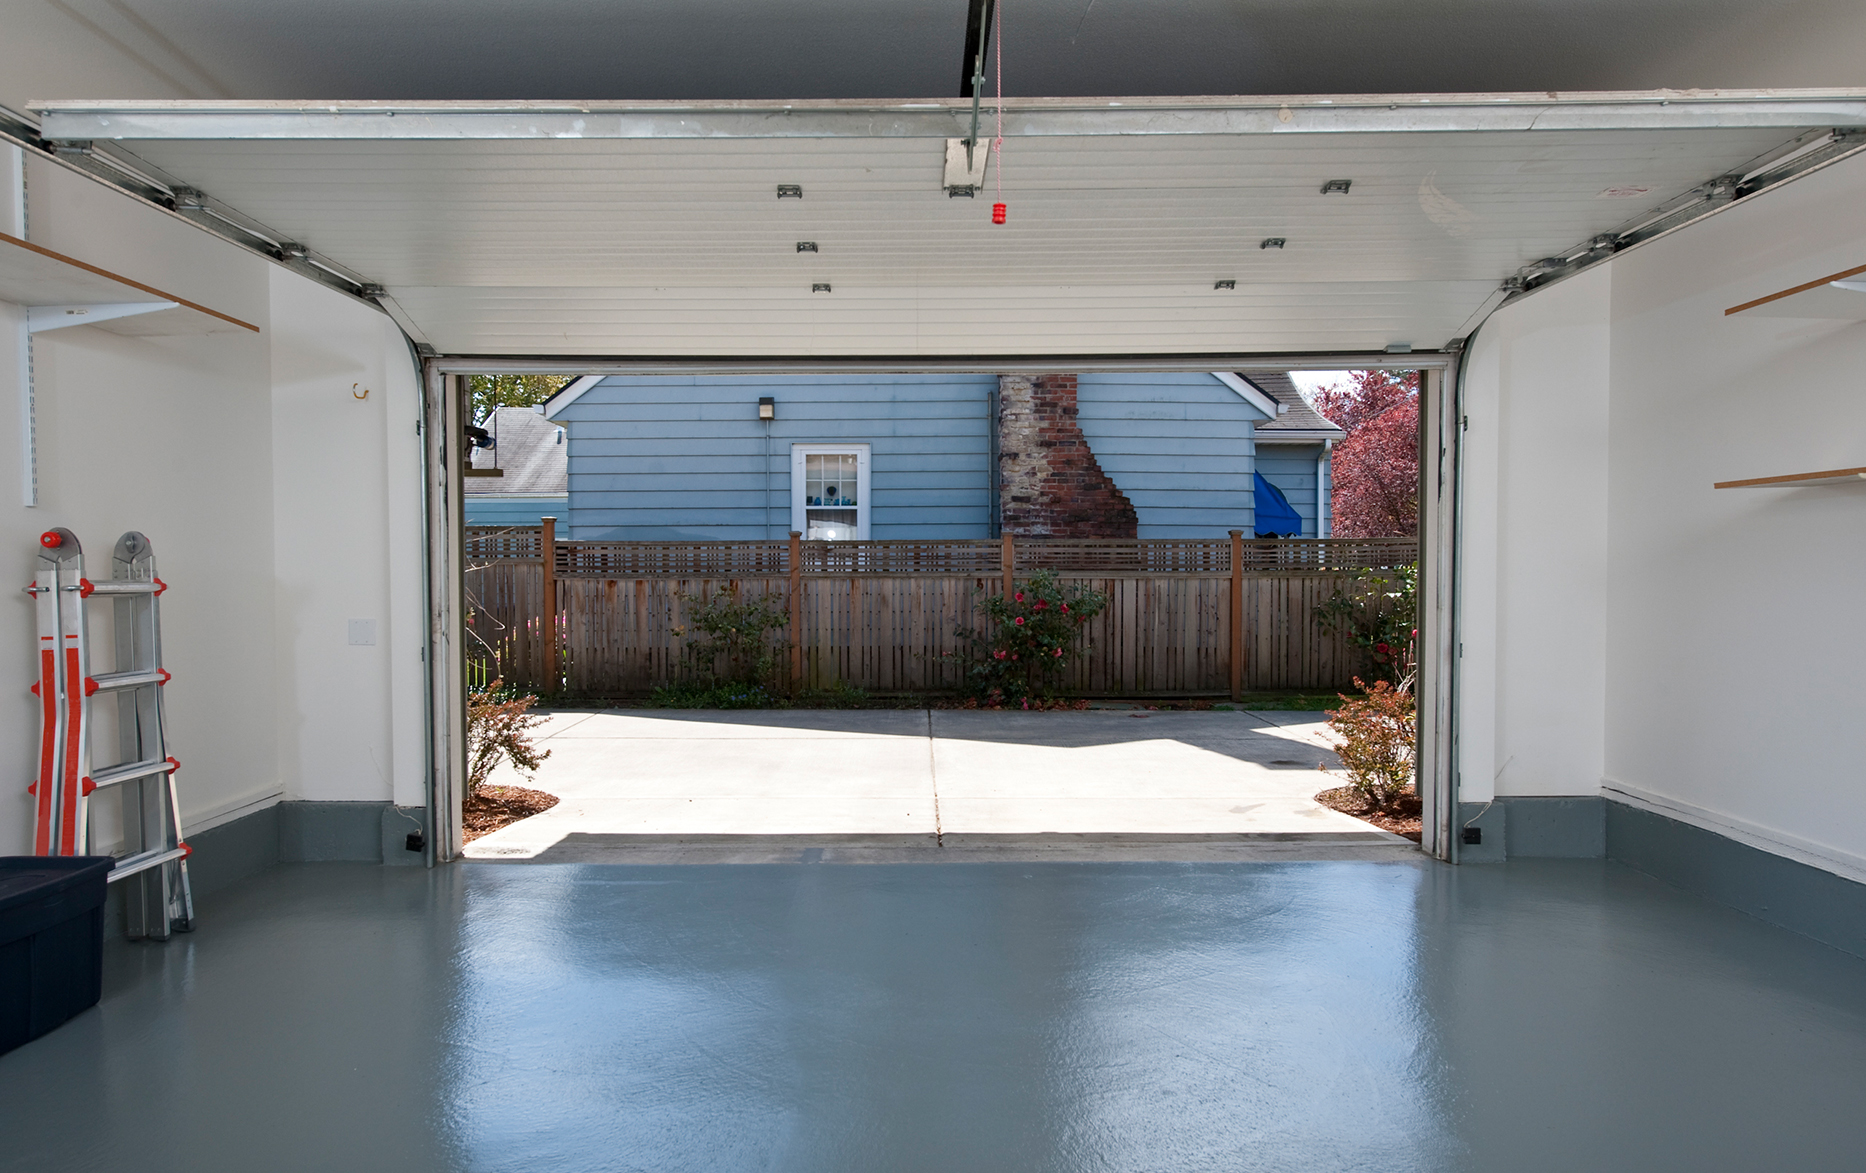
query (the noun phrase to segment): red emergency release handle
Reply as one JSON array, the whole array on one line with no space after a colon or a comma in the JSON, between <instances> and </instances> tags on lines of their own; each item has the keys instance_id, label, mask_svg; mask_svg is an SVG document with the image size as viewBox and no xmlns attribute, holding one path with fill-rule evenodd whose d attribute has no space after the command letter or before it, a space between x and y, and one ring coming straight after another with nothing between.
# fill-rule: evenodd
<instances>
[{"instance_id":1,"label":"red emergency release handle","mask_svg":"<svg viewBox=\"0 0 1866 1173\"><path fill-rule=\"evenodd\" d=\"M55 549L62 545L62 536L55 531L45 531L40 538L41 546L50 549Z\"/></svg>"}]
</instances>

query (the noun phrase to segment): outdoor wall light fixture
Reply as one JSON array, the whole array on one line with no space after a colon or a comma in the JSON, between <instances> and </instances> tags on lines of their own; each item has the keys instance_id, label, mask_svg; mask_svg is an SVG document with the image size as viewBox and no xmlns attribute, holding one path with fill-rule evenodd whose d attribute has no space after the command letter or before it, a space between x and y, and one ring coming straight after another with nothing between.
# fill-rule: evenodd
<instances>
[{"instance_id":1,"label":"outdoor wall light fixture","mask_svg":"<svg viewBox=\"0 0 1866 1173\"><path fill-rule=\"evenodd\" d=\"M817 253L819 250L817 243L813 241L797 241L795 250L799 253Z\"/></svg>"},{"instance_id":2,"label":"outdoor wall light fixture","mask_svg":"<svg viewBox=\"0 0 1866 1173\"><path fill-rule=\"evenodd\" d=\"M829 293L833 291L829 283L813 283L811 289L812 293Z\"/></svg>"},{"instance_id":3,"label":"outdoor wall light fixture","mask_svg":"<svg viewBox=\"0 0 1866 1173\"><path fill-rule=\"evenodd\" d=\"M758 418L762 421L770 421L775 419L775 406L774 397L766 396L758 399Z\"/></svg>"},{"instance_id":4,"label":"outdoor wall light fixture","mask_svg":"<svg viewBox=\"0 0 1866 1173\"><path fill-rule=\"evenodd\" d=\"M803 198L803 190L800 185L790 184L779 184L776 189L777 199L792 198L799 199Z\"/></svg>"},{"instance_id":5,"label":"outdoor wall light fixture","mask_svg":"<svg viewBox=\"0 0 1866 1173\"><path fill-rule=\"evenodd\" d=\"M1267 250L1274 249L1279 250L1284 248L1286 244L1286 238L1276 237L1266 238L1260 242L1260 250Z\"/></svg>"},{"instance_id":6,"label":"outdoor wall light fixture","mask_svg":"<svg viewBox=\"0 0 1866 1173\"><path fill-rule=\"evenodd\" d=\"M1321 194L1348 194L1351 186L1351 179L1332 179L1325 181L1321 189Z\"/></svg>"},{"instance_id":7,"label":"outdoor wall light fixture","mask_svg":"<svg viewBox=\"0 0 1866 1173\"><path fill-rule=\"evenodd\" d=\"M1233 279L1222 279L1214 282L1214 290L1235 290L1237 282Z\"/></svg>"}]
</instances>

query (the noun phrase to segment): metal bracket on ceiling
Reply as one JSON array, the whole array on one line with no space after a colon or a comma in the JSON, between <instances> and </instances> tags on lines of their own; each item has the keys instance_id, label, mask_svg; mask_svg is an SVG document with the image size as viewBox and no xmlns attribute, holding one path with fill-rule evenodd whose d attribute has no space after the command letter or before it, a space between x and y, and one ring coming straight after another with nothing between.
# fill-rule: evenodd
<instances>
[{"instance_id":1,"label":"metal bracket on ceiling","mask_svg":"<svg viewBox=\"0 0 1866 1173\"><path fill-rule=\"evenodd\" d=\"M1599 234L1563 252L1531 263L1504 280L1499 289L1509 299L1585 269L1622 251L1676 229L1740 200L1774 187L1847 154L1866 148L1866 129L1848 127L1809 131L1744 165L1742 169L1714 177L1606 233Z\"/></svg>"},{"instance_id":2,"label":"metal bracket on ceiling","mask_svg":"<svg viewBox=\"0 0 1866 1173\"><path fill-rule=\"evenodd\" d=\"M56 140L44 138L34 123L12 111L0 106L0 138L39 153L139 201L166 211L236 246L262 256L341 293L367 301L381 295L383 288L340 264L188 186L113 143L94 140Z\"/></svg>"},{"instance_id":3,"label":"metal bracket on ceiling","mask_svg":"<svg viewBox=\"0 0 1866 1173\"><path fill-rule=\"evenodd\" d=\"M980 105L985 83L985 59L989 45L995 0L969 0L964 60L968 63L968 71L962 79L961 95L971 98L971 120L969 136L963 140L965 147L965 171L969 174L983 169L975 165L974 158L980 122Z\"/></svg>"}]
</instances>

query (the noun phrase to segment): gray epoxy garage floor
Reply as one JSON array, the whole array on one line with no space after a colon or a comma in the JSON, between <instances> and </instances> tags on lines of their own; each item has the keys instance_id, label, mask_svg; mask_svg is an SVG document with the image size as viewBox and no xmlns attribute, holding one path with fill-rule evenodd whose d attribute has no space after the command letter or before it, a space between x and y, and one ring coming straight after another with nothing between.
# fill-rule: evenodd
<instances>
[{"instance_id":1,"label":"gray epoxy garage floor","mask_svg":"<svg viewBox=\"0 0 1866 1173\"><path fill-rule=\"evenodd\" d=\"M1848 1170L1866 1168L1866 963L1598 860L1451 867L1419 863L655 866L462 864L432 872L337 864L288 866L204 903L201 930L168 946L112 946L104 1005L0 1061L0 1143L8 1168L39 1170L760 1170L831 1171L1224 1170Z\"/></svg>"}]
</instances>

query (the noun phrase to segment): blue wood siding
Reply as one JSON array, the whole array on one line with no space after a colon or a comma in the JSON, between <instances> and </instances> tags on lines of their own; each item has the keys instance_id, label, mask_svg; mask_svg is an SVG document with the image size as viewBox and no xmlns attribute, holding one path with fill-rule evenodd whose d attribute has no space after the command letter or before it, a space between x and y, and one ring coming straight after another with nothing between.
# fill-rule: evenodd
<instances>
[{"instance_id":1,"label":"blue wood siding","mask_svg":"<svg viewBox=\"0 0 1866 1173\"><path fill-rule=\"evenodd\" d=\"M1318 522L1317 461L1323 450L1320 442L1307 444L1260 444L1256 450L1256 468L1285 495L1291 505L1303 519L1303 537L1319 537Z\"/></svg>"},{"instance_id":2,"label":"blue wood siding","mask_svg":"<svg viewBox=\"0 0 1866 1173\"><path fill-rule=\"evenodd\" d=\"M1078 378L1078 420L1101 467L1136 507L1141 538L1222 537L1233 528L1251 532L1254 514L1253 437L1255 422L1267 417L1210 373L1081 374Z\"/></svg>"},{"instance_id":3,"label":"blue wood siding","mask_svg":"<svg viewBox=\"0 0 1866 1173\"><path fill-rule=\"evenodd\" d=\"M491 498L466 495L465 500L465 525L538 526L542 516L549 515L558 518L561 526L568 517L568 497L502 498Z\"/></svg>"},{"instance_id":4,"label":"blue wood siding","mask_svg":"<svg viewBox=\"0 0 1866 1173\"><path fill-rule=\"evenodd\" d=\"M991 375L610 377L555 414L567 426L569 445L570 538L622 540L778 540L788 535L791 521L791 444L795 443L867 443L871 448L870 536L877 540L913 538L981 538L989 536L988 403L997 378ZM774 397L776 418L767 428L756 417L761 396Z\"/></svg>"}]
</instances>

